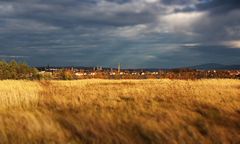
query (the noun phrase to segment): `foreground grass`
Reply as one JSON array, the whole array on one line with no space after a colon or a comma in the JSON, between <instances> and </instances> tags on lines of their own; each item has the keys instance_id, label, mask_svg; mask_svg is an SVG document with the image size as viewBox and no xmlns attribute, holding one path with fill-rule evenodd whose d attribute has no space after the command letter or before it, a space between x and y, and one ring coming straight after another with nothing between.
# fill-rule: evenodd
<instances>
[{"instance_id":1,"label":"foreground grass","mask_svg":"<svg viewBox=\"0 0 240 144\"><path fill-rule=\"evenodd\" d=\"M83 80L81 81L43 81L39 82L23 81L0 81L0 143L95 143L190 143L240 143L240 80L201 80L193 81L171 80Z\"/></svg>"}]
</instances>

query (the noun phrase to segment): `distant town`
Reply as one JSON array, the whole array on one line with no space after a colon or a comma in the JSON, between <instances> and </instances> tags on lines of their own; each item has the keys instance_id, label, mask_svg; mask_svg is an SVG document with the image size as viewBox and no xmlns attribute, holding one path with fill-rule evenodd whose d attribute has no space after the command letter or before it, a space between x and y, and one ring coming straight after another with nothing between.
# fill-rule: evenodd
<instances>
[{"instance_id":1,"label":"distant town","mask_svg":"<svg viewBox=\"0 0 240 144\"><path fill-rule=\"evenodd\" d=\"M191 67L166 69L157 68L139 69L127 69L121 68L121 64L118 64L116 68L108 68L100 66L94 67L56 67L52 66L38 67L31 67L24 63L13 61L8 62L4 61L0 61L0 80L9 79L18 79L41 80L67 80L90 79L165 79L163 78L172 79L200 79L219 78L236 79L240 79L240 66L236 65L230 66L225 66L213 64L209 64L196 66Z\"/></svg>"},{"instance_id":2,"label":"distant town","mask_svg":"<svg viewBox=\"0 0 240 144\"><path fill-rule=\"evenodd\" d=\"M217 69L197 69L196 67L192 68L186 68L164 69L121 69L121 65L119 64L117 68L104 68L100 66L98 67L52 67L48 66L44 67L37 67L40 76L44 79L62 79L66 80L79 79L90 79L94 78L105 79L160 79L164 78L173 79L191 79L214 78L225 78L240 79L240 69L234 69L224 70L216 68Z\"/></svg>"}]
</instances>

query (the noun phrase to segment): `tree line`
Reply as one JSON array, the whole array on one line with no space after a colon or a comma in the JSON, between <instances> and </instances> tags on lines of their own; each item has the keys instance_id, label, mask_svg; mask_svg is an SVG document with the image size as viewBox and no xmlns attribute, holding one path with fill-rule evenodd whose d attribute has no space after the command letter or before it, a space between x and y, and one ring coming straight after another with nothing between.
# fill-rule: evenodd
<instances>
[{"instance_id":1,"label":"tree line","mask_svg":"<svg viewBox=\"0 0 240 144\"><path fill-rule=\"evenodd\" d=\"M9 79L37 79L39 78L38 71L36 68L33 68L22 62L16 62L15 60L8 62L1 60L0 61L0 80Z\"/></svg>"}]
</instances>

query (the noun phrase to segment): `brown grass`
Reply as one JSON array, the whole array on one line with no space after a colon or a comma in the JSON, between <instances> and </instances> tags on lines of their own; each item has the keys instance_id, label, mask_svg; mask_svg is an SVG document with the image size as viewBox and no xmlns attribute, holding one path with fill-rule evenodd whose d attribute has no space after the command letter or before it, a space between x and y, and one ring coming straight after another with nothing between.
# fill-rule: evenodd
<instances>
[{"instance_id":1,"label":"brown grass","mask_svg":"<svg viewBox=\"0 0 240 144\"><path fill-rule=\"evenodd\" d=\"M195 81L175 80L165 80L92 80L70 81L0 81L0 143L88 143L139 143L191 143L195 144L208 143L240 143L240 80L199 80Z\"/></svg>"}]
</instances>

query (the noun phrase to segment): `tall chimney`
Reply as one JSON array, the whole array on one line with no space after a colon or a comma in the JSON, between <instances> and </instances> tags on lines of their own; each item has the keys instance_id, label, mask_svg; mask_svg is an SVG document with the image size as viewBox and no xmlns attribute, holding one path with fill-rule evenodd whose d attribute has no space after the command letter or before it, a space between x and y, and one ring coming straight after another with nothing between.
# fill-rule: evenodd
<instances>
[{"instance_id":1,"label":"tall chimney","mask_svg":"<svg viewBox=\"0 0 240 144\"><path fill-rule=\"evenodd\" d=\"M121 69L121 64L119 62L118 67L118 73L120 73Z\"/></svg>"}]
</instances>

